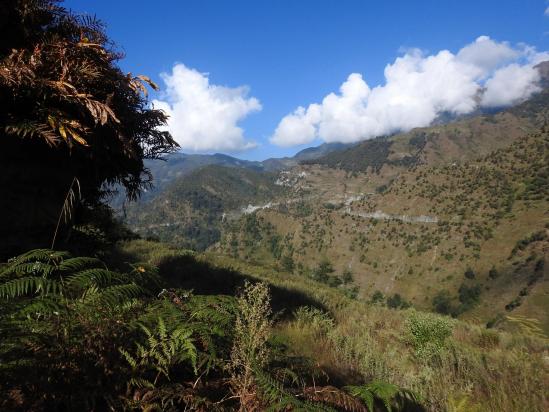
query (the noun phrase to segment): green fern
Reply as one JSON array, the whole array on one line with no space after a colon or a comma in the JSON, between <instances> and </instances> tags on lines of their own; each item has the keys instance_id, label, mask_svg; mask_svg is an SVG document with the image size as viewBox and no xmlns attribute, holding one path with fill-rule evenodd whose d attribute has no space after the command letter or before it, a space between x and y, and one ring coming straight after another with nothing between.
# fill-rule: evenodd
<instances>
[{"instance_id":1,"label":"green fern","mask_svg":"<svg viewBox=\"0 0 549 412\"><path fill-rule=\"evenodd\" d=\"M100 260L96 258L88 257L77 257L75 258L71 258L65 259L61 261L58 268L61 272L66 273L64 272L72 273L92 268L105 268L105 264Z\"/></svg>"},{"instance_id":2,"label":"green fern","mask_svg":"<svg viewBox=\"0 0 549 412\"><path fill-rule=\"evenodd\" d=\"M61 287L58 281L35 276L28 276L19 278L8 281L0 285L0 298L15 298L28 295L28 294L39 295L57 294L61 291Z\"/></svg>"},{"instance_id":3,"label":"green fern","mask_svg":"<svg viewBox=\"0 0 549 412\"><path fill-rule=\"evenodd\" d=\"M49 262L53 263L60 262L71 255L68 252L51 250L52 249L35 249L24 253L10 260L10 265L17 265L28 262Z\"/></svg>"},{"instance_id":4,"label":"green fern","mask_svg":"<svg viewBox=\"0 0 549 412\"><path fill-rule=\"evenodd\" d=\"M51 297L47 296L35 299L18 312L24 316L32 316L36 317L54 314L58 314L66 308L60 301L58 297Z\"/></svg>"},{"instance_id":5,"label":"green fern","mask_svg":"<svg viewBox=\"0 0 549 412\"><path fill-rule=\"evenodd\" d=\"M127 276L128 280L138 284L143 285L155 290L160 289L161 283L162 285L162 280L158 273L158 269L147 264L137 264L132 266L132 270Z\"/></svg>"},{"instance_id":6,"label":"green fern","mask_svg":"<svg viewBox=\"0 0 549 412\"><path fill-rule=\"evenodd\" d=\"M359 398L363 401L371 412L374 412L374 407L377 403L381 403L387 412L392 412L394 407L397 410L407 410L413 407L417 409L420 403L420 396L414 392L386 382L376 380L361 386L348 386L345 388L350 394Z\"/></svg>"},{"instance_id":7,"label":"green fern","mask_svg":"<svg viewBox=\"0 0 549 412\"><path fill-rule=\"evenodd\" d=\"M155 322L161 316L169 325L184 325L194 331L196 344L200 347L198 363L200 368L210 369L220 364L220 360L223 355L222 351L227 350L231 345L234 324L237 312L236 301L235 297L219 295L215 296L207 295L194 296L190 291L173 289L163 291L160 295L161 299L149 305L146 314L139 318L139 322L149 325Z\"/></svg>"},{"instance_id":8,"label":"green fern","mask_svg":"<svg viewBox=\"0 0 549 412\"><path fill-rule=\"evenodd\" d=\"M83 290L92 287L104 287L109 285L123 283L125 276L105 269L98 268L86 269L75 273L65 278L65 287Z\"/></svg>"},{"instance_id":9,"label":"green fern","mask_svg":"<svg viewBox=\"0 0 549 412\"><path fill-rule=\"evenodd\" d=\"M146 339L144 344L136 343L136 351L133 355L121 348L119 350L134 372L133 381L130 381L130 385L155 387L160 377L164 376L169 382L171 370L178 365L183 364L190 364L195 374L197 373L197 350L194 344L192 336L193 330L180 325L170 331L165 322L162 318L158 318L156 326L153 330L142 324L140 326L141 330L145 333ZM157 374L152 382L145 377L153 371Z\"/></svg>"},{"instance_id":10,"label":"green fern","mask_svg":"<svg viewBox=\"0 0 549 412\"><path fill-rule=\"evenodd\" d=\"M11 306L19 308L19 314L25 317L33 317L48 316L73 309L80 304L80 310L94 311L95 309L104 308L111 310L124 308L128 309L136 303L134 299L151 294L146 288L130 280L139 278L140 282L147 283L148 275L153 285L158 283L158 275L151 270L139 270L139 276L114 272L105 268L105 264L98 259L86 257L71 257L68 253L44 249L38 249L23 254L11 260L0 274L0 299L17 300L17 304Z\"/></svg>"},{"instance_id":11,"label":"green fern","mask_svg":"<svg viewBox=\"0 0 549 412\"><path fill-rule=\"evenodd\" d=\"M14 277L18 277L26 275L43 276L49 276L57 270L57 267L48 263L43 262L39 261L33 262L25 262L18 264L8 266L0 275L0 279L4 278Z\"/></svg>"},{"instance_id":12,"label":"green fern","mask_svg":"<svg viewBox=\"0 0 549 412\"><path fill-rule=\"evenodd\" d=\"M373 392L366 386L349 386L345 388L348 390L350 394L361 399L366 405L369 411L372 412L374 411L374 407L375 397ZM390 412L390 407L389 410Z\"/></svg>"},{"instance_id":13,"label":"green fern","mask_svg":"<svg viewBox=\"0 0 549 412\"><path fill-rule=\"evenodd\" d=\"M131 283L129 284L115 285L107 287L103 289L97 289L97 287L92 287L87 290L84 296L84 301L112 308L118 307L137 297L146 294L146 290L135 284Z\"/></svg>"},{"instance_id":14,"label":"green fern","mask_svg":"<svg viewBox=\"0 0 549 412\"><path fill-rule=\"evenodd\" d=\"M319 403L315 403L300 399L294 394L287 390L282 383L275 379L265 371L256 367L253 371L255 381L262 398L269 406L267 410L271 411L292 410L307 412L323 411L330 412L335 410Z\"/></svg>"}]
</instances>

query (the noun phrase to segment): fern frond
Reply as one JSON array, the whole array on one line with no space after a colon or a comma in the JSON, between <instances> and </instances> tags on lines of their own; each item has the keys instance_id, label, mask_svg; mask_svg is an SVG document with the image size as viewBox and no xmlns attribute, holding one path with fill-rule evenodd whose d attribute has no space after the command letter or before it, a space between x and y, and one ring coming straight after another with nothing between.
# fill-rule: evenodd
<instances>
[{"instance_id":1,"label":"fern frond","mask_svg":"<svg viewBox=\"0 0 549 412\"><path fill-rule=\"evenodd\" d=\"M375 397L381 400L388 412L392 411L391 405L391 401L399 392L399 387L393 384L381 381L375 380L367 385L368 389L373 393Z\"/></svg>"},{"instance_id":2,"label":"fern frond","mask_svg":"<svg viewBox=\"0 0 549 412\"><path fill-rule=\"evenodd\" d=\"M394 402L398 410L416 410L420 409L422 398L419 394L411 390L403 388L399 388L399 391L395 397Z\"/></svg>"},{"instance_id":3,"label":"fern frond","mask_svg":"<svg viewBox=\"0 0 549 412\"><path fill-rule=\"evenodd\" d=\"M89 296L89 300L95 303L107 306L113 308L121 305L145 293L144 289L137 285L132 283L133 284L114 285L100 290L95 294Z\"/></svg>"},{"instance_id":4,"label":"fern frond","mask_svg":"<svg viewBox=\"0 0 549 412\"><path fill-rule=\"evenodd\" d=\"M62 273L73 272L77 272L81 271L85 269L98 268L105 268L105 264L100 260L96 258L88 257L75 257L73 258L65 259L60 263L58 268Z\"/></svg>"},{"instance_id":5,"label":"fern frond","mask_svg":"<svg viewBox=\"0 0 549 412\"><path fill-rule=\"evenodd\" d=\"M333 409L321 404L300 400L293 394L285 389L283 385L260 368L254 368L253 372L255 381L263 399L269 404L268 411L295 410L307 412L324 411L336 411Z\"/></svg>"},{"instance_id":6,"label":"fern frond","mask_svg":"<svg viewBox=\"0 0 549 412\"><path fill-rule=\"evenodd\" d=\"M155 387L160 376L164 376L168 380L170 380L170 371L176 366L190 362L196 375L197 373L197 364L198 352L193 342L192 336L193 332L191 328L181 327L171 330L162 318L158 318L154 328L150 328L143 324L138 324L139 328L143 331L146 336L144 344L136 343L136 351L134 356L124 349L119 349L120 352L133 369L136 379L141 379L152 371L156 371L156 378L152 383Z\"/></svg>"},{"instance_id":7,"label":"fern frond","mask_svg":"<svg viewBox=\"0 0 549 412\"><path fill-rule=\"evenodd\" d=\"M392 412L394 406L399 410L405 410L412 407L417 408L421 401L420 396L414 392L386 382L375 380L366 385L358 386L348 386L345 388L350 394L359 398L365 403L369 410L373 412L376 401L380 402L384 407L387 412Z\"/></svg>"},{"instance_id":8,"label":"fern frond","mask_svg":"<svg viewBox=\"0 0 549 412\"><path fill-rule=\"evenodd\" d=\"M228 324L233 322L235 317L238 312L237 301L234 297L222 295L192 295L186 302L195 319L207 321L213 321L216 323Z\"/></svg>"},{"instance_id":9,"label":"fern frond","mask_svg":"<svg viewBox=\"0 0 549 412\"><path fill-rule=\"evenodd\" d=\"M153 383L146 379L142 378L130 378L129 382L128 383L131 387L144 388L154 389L155 387Z\"/></svg>"},{"instance_id":10,"label":"fern frond","mask_svg":"<svg viewBox=\"0 0 549 412\"><path fill-rule=\"evenodd\" d=\"M369 412L374 410L366 406L357 398L342 390L332 386L325 386L323 387L309 387L304 389L303 394L305 397L311 401L323 403L342 411L351 412Z\"/></svg>"},{"instance_id":11,"label":"fern frond","mask_svg":"<svg viewBox=\"0 0 549 412\"><path fill-rule=\"evenodd\" d=\"M39 293L43 295L54 294L59 293L61 290L59 282L41 277L29 276L11 280L5 283L0 285L0 298L14 298L31 294L37 294Z\"/></svg>"},{"instance_id":12,"label":"fern frond","mask_svg":"<svg viewBox=\"0 0 549 412\"><path fill-rule=\"evenodd\" d=\"M35 261L57 263L71 256L68 252L51 250L52 249L35 249L24 253L11 260L9 263L12 264L18 264Z\"/></svg>"},{"instance_id":13,"label":"fern frond","mask_svg":"<svg viewBox=\"0 0 549 412\"><path fill-rule=\"evenodd\" d=\"M33 138L38 137L44 139L49 146L56 146L60 141L59 136L52 130L50 126L43 123L29 120L24 120L16 124L7 125L4 129L7 134L17 135L22 138Z\"/></svg>"},{"instance_id":14,"label":"fern frond","mask_svg":"<svg viewBox=\"0 0 549 412\"><path fill-rule=\"evenodd\" d=\"M122 283L124 276L115 272L110 271L106 269L96 268L92 269L89 269L78 272L73 275L67 277L65 283L68 288L86 289L95 286L99 288L114 284L115 283Z\"/></svg>"},{"instance_id":15,"label":"fern frond","mask_svg":"<svg viewBox=\"0 0 549 412\"><path fill-rule=\"evenodd\" d=\"M137 360L127 351L121 348L119 348L119 352L123 355L124 358L133 369L137 368Z\"/></svg>"},{"instance_id":16,"label":"fern frond","mask_svg":"<svg viewBox=\"0 0 549 412\"><path fill-rule=\"evenodd\" d=\"M66 252L55 251L48 249L36 249L25 253L14 258L9 261L7 266L0 272L0 279L15 275L15 276L30 275L50 276L57 268L62 261L70 255Z\"/></svg>"},{"instance_id":17,"label":"fern frond","mask_svg":"<svg viewBox=\"0 0 549 412\"><path fill-rule=\"evenodd\" d=\"M174 330L171 336L171 340L177 343L176 349L185 355L179 359L184 360L189 359L196 375L197 371L197 360L198 358L197 349L193 342L192 335L192 331L181 328L177 328L179 329Z\"/></svg>"},{"instance_id":18,"label":"fern frond","mask_svg":"<svg viewBox=\"0 0 549 412\"><path fill-rule=\"evenodd\" d=\"M166 339L167 335L167 329L164 320L161 318L158 319L158 324L157 328L158 334L161 339Z\"/></svg>"},{"instance_id":19,"label":"fern frond","mask_svg":"<svg viewBox=\"0 0 549 412\"><path fill-rule=\"evenodd\" d=\"M365 404L370 412L374 412L374 402L375 400L373 392L369 388L365 386L347 386L345 389L352 395L356 397L361 399Z\"/></svg>"},{"instance_id":20,"label":"fern frond","mask_svg":"<svg viewBox=\"0 0 549 412\"><path fill-rule=\"evenodd\" d=\"M14 265L5 269L0 276L0 279L10 276L20 276L27 275L44 276L46 277L51 275L56 269L56 267L50 264L38 261L33 262L28 262Z\"/></svg>"},{"instance_id":21,"label":"fern frond","mask_svg":"<svg viewBox=\"0 0 549 412\"><path fill-rule=\"evenodd\" d=\"M290 369L285 367L281 368L275 368L271 369L271 372L275 378L279 381L284 384L288 383L292 384L296 384L300 381L299 376L297 373Z\"/></svg>"},{"instance_id":22,"label":"fern frond","mask_svg":"<svg viewBox=\"0 0 549 412\"><path fill-rule=\"evenodd\" d=\"M23 307L18 313L24 316L41 316L50 315L54 313L59 313L65 308L63 304L60 303L58 299L50 297L42 297L44 298L36 299L32 300L31 303Z\"/></svg>"}]
</instances>

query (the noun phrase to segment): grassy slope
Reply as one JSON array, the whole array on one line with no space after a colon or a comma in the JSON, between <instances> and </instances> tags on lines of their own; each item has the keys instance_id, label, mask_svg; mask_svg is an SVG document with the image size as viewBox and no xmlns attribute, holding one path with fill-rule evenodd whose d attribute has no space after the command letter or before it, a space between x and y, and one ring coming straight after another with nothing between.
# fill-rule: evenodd
<instances>
[{"instance_id":1,"label":"grassy slope","mask_svg":"<svg viewBox=\"0 0 549 412\"><path fill-rule=\"evenodd\" d=\"M413 145L421 164L410 167L385 163L377 172L357 172L351 167L348 172L310 164L301 168L308 175L296 191L303 196L303 203L293 203L285 207L257 212L259 233L249 233L249 224L228 224L219 250L255 261L276 266L278 262L273 256L272 240L276 237L283 246L276 256L290 255L306 274L325 256L333 263L338 274L350 268L361 288L361 296L367 299L376 289L388 296L398 292L417 307L430 309L432 297L445 288L449 291L455 307L459 304L457 291L462 284L468 287L479 285L481 289L480 304L462 315L482 323L509 312L504 308L523 293L520 305L510 313L534 317L541 321L544 331L549 332L547 264L541 271L541 278L530 285L536 262L547 258L548 241L536 242L509 260L510 255L517 242L535 232L545 231L549 221L547 187L549 154L547 133L525 134L540 123L547 107L545 94L517 108L488 118L477 118L409 133L393 139L388 159L410 155L410 138L422 136L421 152L417 152L418 138ZM377 211L393 215L437 216L438 224L371 219L358 216ZM364 199L345 206L345 199L362 192ZM463 274L469 266L476 272L475 279L466 279ZM488 274L493 265L501 276L492 280Z\"/></svg>"},{"instance_id":2,"label":"grassy slope","mask_svg":"<svg viewBox=\"0 0 549 412\"><path fill-rule=\"evenodd\" d=\"M162 275L187 288L194 288L196 293L217 293L234 294L246 279L264 281L270 285L275 311L284 310L275 325L274 340L288 347L291 354L310 358L323 372L318 376L317 384L350 385L379 378L419 392L429 411L461 410L472 411L543 411L548 405L544 390L549 378L544 356L548 342L525 334L492 331L464 322L436 316L432 317L410 310L394 310L347 298L337 290L313 281L304 276L288 274L213 253L192 254L158 243L139 240L119 244L117 261L143 260L159 266ZM414 318L419 319L426 324L451 327L451 335L438 349L427 344L421 352L411 331L409 321ZM299 310L303 305L319 309Z\"/></svg>"}]
</instances>

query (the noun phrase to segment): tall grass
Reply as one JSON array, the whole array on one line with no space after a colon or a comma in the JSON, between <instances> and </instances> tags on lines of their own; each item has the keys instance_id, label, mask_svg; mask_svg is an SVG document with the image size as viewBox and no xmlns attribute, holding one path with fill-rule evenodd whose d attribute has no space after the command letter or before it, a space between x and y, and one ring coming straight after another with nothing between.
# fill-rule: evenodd
<instances>
[{"instance_id":1,"label":"tall grass","mask_svg":"<svg viewBox=\"0 0 549 412\"><path fill-rule=\"evenodd\" d=\"M325 315L319 314L317 320L306 322L302 312L296 314L296 319L280 327L278 332L288 337L295 351L317 358L327 370L339 370L343 376L359 376L365 381L379 379L393 383L419 393L430 411L460 410L465 411L544 411L549 409L547 394L549 379L547 354L549 345L541 340L523 336L491 331L462 322L458 322L432 314L423 314L414 310L396 311L380 307L365 305L357 302L335 313L334 327L327 331L318 328L318 323L323 324ZM443 333L425 334L419 341L415 336L411 321L419 319L435 332ZM441 339L447 332L449 323L455 323L450 336Z\"/></svg>"},{"instance_id":2,"label":"tall grass","mask_svg":"<svg viewBox=\"0 0 549 412\"><path fill-rule=\"evenodd\" d=\"M273 305L292 311L291 316L280 317L275 327L276 334L287 342L293 354L307 357L326 372L328 378L343 385L361 384L377 380L389 382L418 393L429 411L482 411L490 412L513 411L549 411L548 389L549 385L549 342L545 339L520 333L491 330L472 324L414 310L393 310L364 302L350 299L337 289L328 287L301 276L278 273L270 269L245 263L223 256L205 254L192 256L198 263L211 265L217 276L225 276L219 268L224 268L247 278L267 282L274 292ZM187 253L142 241L123 244L121 251L129 256L136 253L162 267L164 262Z\"/></svg>"}]
</instances>

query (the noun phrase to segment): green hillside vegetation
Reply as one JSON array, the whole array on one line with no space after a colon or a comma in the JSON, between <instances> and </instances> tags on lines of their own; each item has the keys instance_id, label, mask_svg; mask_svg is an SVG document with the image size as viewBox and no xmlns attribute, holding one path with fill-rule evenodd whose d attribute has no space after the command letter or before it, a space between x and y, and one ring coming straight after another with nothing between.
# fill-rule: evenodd
<instances>
[{"instance_id":1,"label":"green hillside vegetation","mask_svg":"<svg viewBox=\"0 0 549 412\"><path fill-rule=\"evenodd\" d=\"M212 155L176 153L172 153L161 159L151 160L146 160L144 164L154 178L154 184L136 200L139 204L146 203L155 197L176 179L187 175L201 168L211 165L239 168L244 168L257 171L274 172L296 166L303 160L312 160L323 156L328 153L345 149L351 145L337 143L325 144L302 150L292 157L278 158L270 158L263 161L249 161L218 153ZM117 193L109 200L109 204L117 211L135 207L134 203L126 201L126 191L120 186Z\"/></svg>"},{"instance_id":2,"label":"green hillside vegetation","mask_svg":"<svg viewBox=\"0 0 549 412\"><path fill-rule=\"evenodd\" d=\"M154 178L154 184L136 200L140 204L148 202L160 193L171 183L176 179L187 175L199 169L209 165L217 165L226 167L247 168L260 171L265 168L260 162L256 162L241 160L227 155L219 154L210 155L194 154L186 154L177 152L170 154L161 159L151 160L144 161L145 166ZM123 213L125 208L131 208L136 206L131 202L127 202L126 193L123 188L118 188L117 193L109 201L109 205L114 209Z\"/></svg>"},{"instance_id":3,"label":"green hillside vegetation","mask_svg":"<svg viewBox=\"0 0 549 412\"><path fill-rule=\"evenodd\" d=\"M128 207L126 220L131 229L144 236L167 240L179 246L199 250L203 250L219 240L222 222L226 213L237 212L250 204L267 203L272 199L283 194L283 188L275 184L276 176L269 173L240 168L211 165L196 170L189 174L173 180L161 193L149 202Z\"/></svg>"},{"instance_id":4,"label":"green hillside vegetation","mask_svg":"<svg viewBox=\"0 0 549 412\"><path fill-rule=\"evenodd\" d=\"M358 194L382 192L399 176L422 166L441 166L475 160L481 155L487 155L496 149L506 147L516 139L543 126L547 110L547 100L549 92L545 91L519 106L496 114L468 118L449 124L414 130L405 134L374 139L349 148L340 145L315 148L311 159L302 161L303 166L292 169L296 174L301 170L308 175L306 182L296 189L290 208L312 200L311 204L337 205L341 199ZM226 183L224 174L234 175L245 173L248 180L265 182L264 174L245 164L246 171L235 170L227 171L223 168L205 167L208 181L220 180L218 186L224 185L223 195L231 197L230 191L236 195L228 201L219 198L219 194L214 187L214 198L210 199L208 208L213 209L214 213L196 213L188 202L178 202L184 197L180 193L195 192L196 182L201 182L204 171L185 176L185 166L180 170L169 162L158 174L161 181L159 189L145 196L143 202L128 205L127 211L129 224L140 233L201 251L219 240L220 227L216 224L221 221L223 214L229 218L238 217L240 209L248 205L262 206L270 202L278 204L286 202L287 196L278 197L276 188L271 185L271 196L249 195L253 191L243 178L241 189L234 180ZM296 155L296 159L307 158L308 152ZM331 151L326 156L315 158L325 151ZM295 193L304 198L303 202L296 198ZM193 223L183 223L193 216ZM179 173L184 175L180 178L173 178ZM175 226L182 230L174 231Z\"/></svg>"},{"instance_id":5,"label":"green hillside vegetation","mask_svg":"<svg viewBox=\"0 0 549 412\"><path fill-rule=\"evenodd\" d=\"M278 171L297 166L301 162L307 161L320 158L327 154L345 149L353 145L340 143L324 143L316 147L312 147L301 150L292 157L276 158L270 158L263 161L261 163L266 171Z\"/></svg>"},{"instance_id":6,"label":"green hillside vegetation","mask_svg":"<svg viewBox=\"0 0 549 412\"><path fill-rule=\"evenodd\" d=\"M346 271L351 271L363 299L367 299L377 290L390 297L396 294L416 307L464 317L492 326L510 312L534 317L542 323L545 333L549 332L547 272L548 231L549 139L547 130L518 137L509 145L473 160L433 166L420 164L395 174L387 164L377 172L343 174L329 169L306 169L310 175L307 192L313 198L295 203L256 212L256 217L247 216L240 221L227 223L219 249L225 253L278 268L287 267L290 260L293 272L313 277L321 255L328 260L340 276ZM344 199L357 193L370 193L346 205Z\"/></svg>"},{"instance_id":7,"label":"green hillside vegetation","mask_svg":"<svg viewBox=\"0 0 549 412\"><path fill-rule=\"evenodd\" d=\"M379 172L383 165L408 168L418 164L440 165L455 161L471 160L509 144L516 138L530 132L534 132L545 124L547 116L547 101L549 97L549 90L545 90L528 101L516 107L494 114L488 114L472 117L441 125L415 129L410 132L389 137L381 137L363 142L351 148L330 153L320 158L302 161L302 164L317 164L353 172L370 171Z\"/></svg>"},{"instance_id":8,"label":"green hillside vegetation","mask_svg":"<svg viewBox=\"0 0 549 412\"><path fill-rule=\"evenodd\" d=\"M210 253L200 255L158 243L139 240L119 243L109 252L104 263L95 258L73 257L66 253L43 250L22 255L2 268L0 286L4 316L0 326L5 337L0 348L3 361L0 387L4 391L0 407L12 410L70 409L184 410L266 410L324 410L355 411L392 410L415 411L472 410L485 411L518 410L544 411L547 406L544 387L548 374L542 363L548 340L526 332L512 334L490 330L438 315L407 309L398 311L347 297L341 291L307 278L278 272Z\"/></svg>"}]
</instances>

